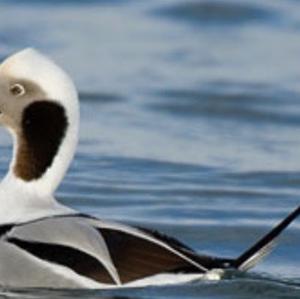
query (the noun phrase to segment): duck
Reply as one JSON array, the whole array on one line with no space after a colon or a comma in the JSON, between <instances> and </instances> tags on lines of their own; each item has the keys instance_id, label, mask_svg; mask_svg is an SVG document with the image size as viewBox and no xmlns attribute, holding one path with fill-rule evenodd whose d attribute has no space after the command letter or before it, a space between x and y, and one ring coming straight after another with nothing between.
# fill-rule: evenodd
<instances>
[{"instance_id":1,"label":"duck","mask_svg":"<svg viewBox=\"0 0 300 299\"><path fill-rule=\"evenodd\" d=\"M202 278L220 279L227 270L247 271L254 266L272 250L275 241L281 233L300 214L300 206L294 210L268 233L237 257L233 258L216 257L199 253L176 239L152 229L105 220L79 212L58 202L54 194L61 182L73 158L78 140L79 121L80 117L78 96L76 88L69 75L47 56L32 48L27 48L9 56L0 64L0 124L8 130L13 140L12 158L7 172L0 184L0 285L13 288L93 289L101 289L127 287L142 287L186 282Z\"/></svg>"}]
</instances>

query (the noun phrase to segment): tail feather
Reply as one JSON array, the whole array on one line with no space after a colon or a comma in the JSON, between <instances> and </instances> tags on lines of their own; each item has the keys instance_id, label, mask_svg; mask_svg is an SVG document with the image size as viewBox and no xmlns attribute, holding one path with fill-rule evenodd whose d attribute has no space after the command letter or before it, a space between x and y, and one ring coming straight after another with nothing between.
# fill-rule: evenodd
<instances>
[{"instance_id":1,"label":"tail feather","mask_svg":"<svg viewBox=\"0 0 300 299\"><path fill-rule=\"evenodd\" d=\"M253 267L261 260L270 253L276 244L276 239L288 225L300 215L300 206L299 206L267 234L242 254L238 258L234 260L234 267L240 270L245 271Z\"/></svg>"}]
</instances>

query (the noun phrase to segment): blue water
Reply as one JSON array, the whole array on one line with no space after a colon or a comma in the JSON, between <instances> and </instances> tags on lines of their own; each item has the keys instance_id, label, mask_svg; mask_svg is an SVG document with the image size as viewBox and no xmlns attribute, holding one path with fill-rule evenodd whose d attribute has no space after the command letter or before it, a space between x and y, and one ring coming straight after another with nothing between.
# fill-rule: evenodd
<instances>
[{"instance_id":1,"label":"blue water","mask_svg":"<svg viewBox=\"0 0 300 299\"><path fill-rule=\"evenodd\" d=\"M247 0L240 1L228 0L177 0L27 1L8 0L0 2L0 59L27 46L36 47L51 56L72 75L80 92L82 118L79 148L74 163L56 195L64 203L97 216L155 228L175 236L201 252L223 256L237 256L300 203L300 2L295 0L269 1ZM76 292L37 290L1 291L1 298L203 298L300 298L300 221L296 221L284 234L273 254L248 274L229 273L222 282L200 282L179 286L139 289L113 292L89 291ZM10 137L1 131L0 173L4 175L10 156Z\"/></svg>"}]
</instances>

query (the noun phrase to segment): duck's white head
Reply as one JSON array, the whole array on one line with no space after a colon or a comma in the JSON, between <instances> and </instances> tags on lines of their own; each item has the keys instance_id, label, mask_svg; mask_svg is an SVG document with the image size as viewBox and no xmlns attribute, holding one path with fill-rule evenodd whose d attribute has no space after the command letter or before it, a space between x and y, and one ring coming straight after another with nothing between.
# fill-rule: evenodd
<instances>
[{"instance_id":1,"label":"duck's white head","mask_svg":"<svg viewBox=\"0 0 300 299\"><path fill-rule=\"evenodd\" d=\"M0 66L0 123L10 130L14 138L14 148L13 157L9 171L3 182L19 187L26 192L39 197L51 196L61 181L72 159L77 144L79 120L79 109L77 93L72 81L66 73L52 61L34 49L26 49L7 58Z\"/></svg>"}]
</instances>

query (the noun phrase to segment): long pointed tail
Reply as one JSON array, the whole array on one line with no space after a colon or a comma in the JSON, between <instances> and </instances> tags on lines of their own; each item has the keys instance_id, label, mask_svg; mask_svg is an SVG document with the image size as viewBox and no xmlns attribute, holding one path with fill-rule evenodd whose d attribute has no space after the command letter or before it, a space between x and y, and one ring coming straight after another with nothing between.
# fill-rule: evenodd
<instances>
[{"instance_id":1,"label":"long pointed tail","mask_svg":"<svg viewBox=\"0 0 300 299\"><path fill-rule=\"evenodd\" d=\"M292 221L300 215L300 206L299 206L267 234L263 237L251 247L242 254L236 259L233 261L234 267L242 271L245 271L253 267L262 259L271 252L271 251L275 246L275 241L280 234Z\"/></svg>"}]
</instances>

